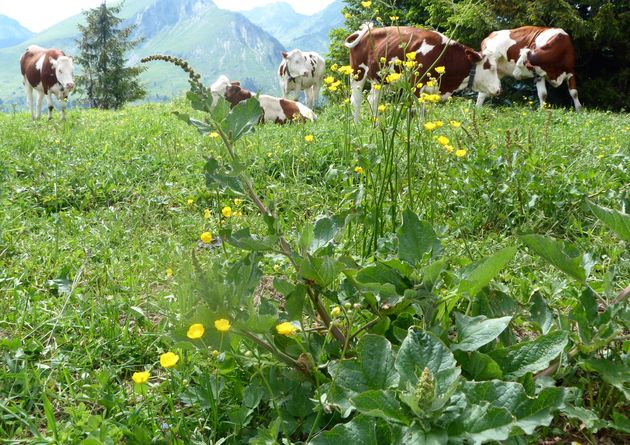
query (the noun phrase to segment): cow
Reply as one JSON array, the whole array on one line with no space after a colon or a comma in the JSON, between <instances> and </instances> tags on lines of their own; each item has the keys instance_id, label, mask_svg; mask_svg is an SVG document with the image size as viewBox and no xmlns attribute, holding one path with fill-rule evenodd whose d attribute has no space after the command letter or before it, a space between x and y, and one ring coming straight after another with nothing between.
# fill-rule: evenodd
<instances>
[{"instance_id":1,"label":"cow","mask_svg":"<svg viewBox=\"0 0 630 445\"><path fill-rule=\"evenodd\" d=\"M413 53L417 63L416 80L426 79L430 75L435 78L440 77L440 81L434 89L440 93L442 99L448 98L453 92L469 88L492 95L498 95L501 89L495 62L472 49L453 40L438 32L405 26L393 26L374 29L370 23L364 23L360 29L346 38L343 44L350 50L350 65L353 71L351 78L351 102L354 108L354 121L358 122L359 109L362 98L362 90L366 80L370 79L371 89L368 101L375 116L382 89L374 85L382 82L383 73L393 61L406 61L409 53ZM444 72L441 76L434 70L438 66L444 66ZM425 86L416 90L418 95L423 91L432 91Z\"/></svg>"},{"instance_id":2,"label":"cow","mask_svg":"<svg viewBox=\"0 0 630 445\"><path fill-rule=\"evenodd\" d=\"M560 28L552 28L532 26L524 26L519 28L494 31L482 42L481 47L482 54L496 61L500 79L509 76L519 80L534 78L541 107L544 107L547 95L546 81L556 88L566 80L576 111L581 108L577 90L574 70L575 60L575 54L573 45L567 32ZM477 100L477 106L482 106L487 95L480 91Z\"/></svg>"},{"instance_id":3,"label":"cow","mask_svg":"<svg viewBox=\"0 0 630 445\"><path fill-rule=\"evenodd\" d=\"M48 110L48 118L52 120L53 103L51 98L54 93L61 105L61 116L64 120L67 97L74 88L73 73L73 59L62 51L58 49L45 49L36 45L28 46L20 59L20 64L27 100L33 119L38 119L41 114L42 97L47 96ZM36 113L33 106L33 88L38 92Z\"/></svg>"},{"instance_id":4,"label":"cow","mask_svg":"<svg viewBox=\"0 0 630 445\"><path fill-rule=\"evenodd\" d=\"M313 111L306 106L298 102L282 98L279 98L267 95L258 95L257 98L263 113L262 122L273 122L279 124L295 121L314 121L316 117ZM254 96L253 93L241 87L239 81L232 81L225 91L225 99L234 107L240 102Z\"/></svg>"},{"instance_id":5,"label":"cow","mask_svg":"<svg viewBox=\"0 0 630 445\"><path fill-rule=\"evenodd\" d=\"M292 95L294 100L299 100L300 93L304 90L306 97L306 105L311 108L315 108L325 73L325 61L318 53L302 51L298 49L294 49L288 52L282 52L282 60L278 69L278 75L282 92L285 99Z\"/></svg>"}]
</instances>

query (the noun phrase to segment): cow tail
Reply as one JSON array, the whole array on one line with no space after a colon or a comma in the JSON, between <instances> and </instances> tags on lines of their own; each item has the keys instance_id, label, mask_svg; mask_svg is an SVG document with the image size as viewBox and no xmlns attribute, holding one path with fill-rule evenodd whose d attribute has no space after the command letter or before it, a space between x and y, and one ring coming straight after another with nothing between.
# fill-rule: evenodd
<instances>
[{"instance_id":1,"label":"cow tail","mask_svg":"<svg viewBox=\"0 0 630 445\"><path fill-rule=\"evenodd\" d=\"M344 44L347 48L351 49L355 47L362 39L372 28L372 23L368 22L365 22L360 29L349 36L345 39Z\"/></svg>"}]
</instances>

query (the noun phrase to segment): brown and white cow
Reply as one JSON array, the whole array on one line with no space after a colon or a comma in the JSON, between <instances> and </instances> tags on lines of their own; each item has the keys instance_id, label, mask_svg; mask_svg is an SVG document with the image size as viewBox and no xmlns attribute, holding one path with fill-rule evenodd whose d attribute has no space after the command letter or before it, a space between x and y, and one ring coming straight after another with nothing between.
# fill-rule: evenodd
<instances>
[{"instance_id":1,"label":"brown and white cow","mask_svg":"<svg viewBox=\"0 0 630 445\"><path fill-rule=\"evenodd\" d=\"M61 105L61 117L65 118L66 99L75 86L73 79L73 57L66 56L63 51L56 49L45 49L36 45L28 46L20 59L20 65L24 83L27 100L33 119L39 118L41 114L41 108L43 97L47 97L49 119L51 119L53 110L52 93L57 97ZM38 93L36 114L33 105L33 88Z\"/></svg>"},{"instance_id":2,"label":"brown and white cow","mask_svg":"<svg viewBox=\"0 0 630 445\"><path fill-rule=\"evenodd\" d=\"M279 124L295 121L314 121L316 117L312 110L299 102L267 95L258 95L257 98L263 113L262 122L273 122ZM225 90L225 99L234 107L240 102L254 96L253 93L241 87L239 82L235 81L230 84Z\"/></svg>"},{"instance_id":3,"label":"brown and white cow","mask_svg":"<svg viewBox=\"0 0 630 445\"><path fill-rule=\"evenodd\" d=\"M381 89L374 87L375 82L381 82L381 70L394 59L404 61L408 53L415 52L419 68L418 81L425 75L424 71L436 78L440 77L438 90L444 100L453 93L469 87L477 91L496 96L500 91L500 81L498 77L495 63L472 49L453 40L438 32L418 29L413 27L396 26L380 28L372 28L371 24L366 23L357 31L347 37L344 43L350 50L350 64L354 74L351 78L351 102L354 108L354 118L357 123L364 83L368 78L372 85L369 100L374 115L376 115ZM445 72L441 77L434 69L437 66L444 66Z\"/></svg>"},{"instance_id":4,"label":"brown and white cow","mask_svg":"<svg viewBox=\"0 0 630 445\"><path fill-rule=\"evenodd\" d=\"M318 53L312 52L302 51L298 49L294 49L288 52L282 52L282 60L278 69L278 76L280 81L280 85L285 99L292 95L294 100L299 100L300 92L305 90L306 100L306 105L312 108L316 106L317 101L322 84L325 72L325 61Z\"/></svg>"},{"instance_id":5,"label":"brown and white cow","mask_svg":"<svg viewBox=\"0 0 630 445\"><path fill-rule=\"evenodd\" d=\"M543 107L547 96L545 81L549 82L552 86L558 87L566 80L576 111L581 108L578 96L574 71L575 59L574 47L568 34L562 28L551 28L531 26L525 26L519 28L496 31L490 34L481 44L482 54L496 61L500 78L511 76L518 80L534 78L536 85L541 107ZM478 96L477 106L482 106L486 96L482 91Z\"/></svg>"}]
</instances>

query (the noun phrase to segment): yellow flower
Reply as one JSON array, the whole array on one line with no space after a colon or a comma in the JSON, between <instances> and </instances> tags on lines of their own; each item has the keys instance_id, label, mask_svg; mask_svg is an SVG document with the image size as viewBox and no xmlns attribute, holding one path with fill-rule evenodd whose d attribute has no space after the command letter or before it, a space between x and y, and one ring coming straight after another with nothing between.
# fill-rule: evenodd
<instances>
[{"instance_id":1,"label":"yellow flower","mask_svg":"<svg viewBox=\"0 0 630 445\"><path fill-rule=\"evenodd\" d=\"M324 83L329 84L333 83L335 80L336 79L332 76L326 76L328 77L324 78Z\"/></svg>"},{"instance_id":2,"label":"yellow flower","mask_svg":"<svg viewBox=\"0 0 630 445\"><path fill-rule=\"evenodd\" d=\"M230 206L225 206L222 210L222 215L226 218L230 218L228 217L232 216L232 210Z\"/></svg>"},{"instance_id":3,"label":"yellow flower","mask_svg":"<svg viewBox=\"0 0 630 445\"><path fill-rule=\"evenodd\" d=\"M191 206L192 204L193 206L194 200L192 199L188 199L187 201L187 205Z\"/></svg>"},{"instance_id":4,"label":"yellow flower","mask_svg":"<svg viewBox=\"0 0 630 445\"><path fill-rule=\"evenodd\" d=\"M447 152L451 153L454 149L454 147L451 147L453 146L447 144L443 147L447 150Z\"/></svg>"},{"instance_id":5,"label":"yellow flower","mask_svg":"<svg viewBox=\"0 0 630 445\"><path fill-rule=\"evenodd\" d=\"M424 83L422 82L420 82L415 86L419 89L421 89L424 85Z\"/></svg>"},{"instance_id":6,"label":"yellow flower","mask_svg":"<svg viewBox=\"0 0 630 445\"><path fill-rule=\"evenodd\" d=\"M339 306L335 306L331 311L331 315L333 318L338 316L340 315L342 311L340 307Z\"/></svg>"},{"instance_id":7,"label":"yellow flower","mask_svg":"<svg viewBox=\"0 0 630 445\"><path fill-rule=\"evenodd\" d=\"M212 356L215 358L217 358L220 354L221 353L217 350L213 350L212 352Z\"/></svg>"},{"instance_id":8,"label":"yellow flower","mask_svg":"<svg viewBox=\"0 0 630 445\"><path fill-rule=\"evenodd\" d=\"M416 62L414 61L406 61L405 63L404 61L404 65L407 69L411 69L415 66Z\"/></svg>"},{"instance_id":9,"label":"yellow flower","mask_svg":"<svg viewBox=\"0 0 630 445\"><path fill-rule=\"evenodd\" d=\"M166 352L166 353L160 355L160 364L165 368L170 368L176 365L176 364L179 360L179 356L176 354L172 352Z\"/></svg>"},{"instance_id":10,"label":"yellow flower","mask_svg":"<svg viewBox=\"0 0 630 445\"><path fill-rule=\"evenodd\" d=\"M274 264L273 269L275 272L279 272L281 270L281 266L278 264Z\"/></svg>"},{"instance_id":11,"label":"yellow flower","mask_svg":"<svg viewBox=\"0 0 630 445\"><path fill-rule=\"evenodd\" d=\"M339 72L342 74L347 75L352 74L354 70L353 70L351 66L347 65L346 65L339 67Z\"/></svg>"},{"instance_id":12,"label":"yellow flower","mask_svg":"<svg viewBox=\"0 0 630 445\"><path fill-rule=\"evenodd\" d=\"M416 53L417 52L413 51L406 54L406 59L410 61L415 61L416 59Z\"/></svg>"},{"instance_id":13,"label":"yellow flower","mask_svg":"<svg viewBox=\"0 0 630 445\"><path fill-rule=\"evenodd\" d=\"M437 127L435 123L431 122L427 122L423 124L425 125L424 126L425 130L430 131L434 130Z\"/></svg>"},{"instance_id":14,"label":"yellow flower","mask_svg":"<svg viewBox=\"0 0 630 445\"><path fill-rule=\"evenodd\" d=\"M173 272L172 268L168 267L170 268L167 268L166 273L167 278L172 278L173 276Z\"/></svg>"},{"instance_id":15,"label":"yellow flower","mask_svg":"<svg viewBox=\"0 0 630 445\"><path fill-rule=\"evenodd\" d=\"M205 210L204 208L204 217L205 219L209 219L211 215L211 211L210 210L206 208Z\"/></svg>"},{"instance_id":16,"label":"yellow flower","mask_svg":"<svg viewBox=\"0 0 630 445\"><path fill-rule=\"evenodd\" d=\"M198 339L202 337L205 331L205 330L204 326L200 323L195 323L190 326L187 332L187 337L191 339Z\"/></svg>"},{"instance_id":17,"label":"yellow flower","mask_svg":"<svg viewBox=\"0 0 630 445\"><path fill-rule=\"evenodd\" d=\"M220 332L224 333L230 330L231 326L230 321L226 319L219 319L214 322L214 324L215 328Z\"/></svg>"},{"instance_id":18,"label":"yellow flower","mask_svg":"<svg viewBox=\"0 0 630 445\"><path fill-rule=\"evenodd\" d=\"M437 140L440 145L446 146L450 143L449 139L445 136L442 135L438 137Z\"/></svg>"},{"instance_id":19,"label":"yellow flower","mask_svg":"<svg viewBox=\"0 0 630 445\"><path fill-rule=\"evenodd\" d=\"M273 153L272 152L268 152L267 155L270 159L273 155Z\"/></svg>"},{"instance_id":20,"label":"yellow flower","mask_svg":"<svg viewBox=\"0 0 630 445\"><path fill-rule=\"evenodd\" d=\"M215 138L219 137L219 133L215 131L212 132L207 135L211 138Z\"/></svg>"},{"instance_id":21,"label":"yellow flower","mask_svg":"<svg viewBox=\"0 0 630 445\"><path fill-rule=\"evenodd\" d=\"M461 127L461 123L458 121L452 120L451 119L450 124L453 128L457 128Z\"/></svg>"},{"instance_id":22,"label":"yellow flower","mask_svg":"<svg viewBox=\"0 0 630 445\"><path fill-rule=\"evenodd\" d=\"M370 1L362 1L361 4L364 8L369 8L371 6L372 2Z\"/></svg>"},{"instance_id":23,"label":"yellow flower","mask_svg":"<svg viewBox=\"0 0 630 445\"><path fill-rule=\"evenodd\" d=\"M304 140L307 142L313 142L314 138L315 137L311 134L304 136Z\"/></svg>"},{"instance_id":24,"label":"yellow flower","mask_svg":"<svg viewBox=\"0 0 630 445\"><path fill-rule=\"evenodd\" d=\"M345 13L344 15L345 19L350 19L352 16L353 15L349 13Z\"/></svg>"},{"instance_id":25,"label":"yellow flower","mask_svg":"<svg viewBox=\"0 0 630 445\"><path fill-rule=\"evenodd\" d=\"M132 380L137 384L142 384L146 383L149 379L150 375L150 373L146 371L142 371L140 372L134 372L132 376Z\"/></svg>"},{"instance_id":26,"label":"yellow flower","mask_svg":"<svg viewBox=\"0 0 630 445\"><path fill-rule=\"evenodd\" d=\"M382 113L383 112L386 110L386 105L382 104L378 106L378 111Z\"/></svg>"},{"instance_id":27,"label":"yellow flower","mask_svg":"<svg viewBox=\"0 0 630 445\"><path fill-rule=\"evenodd\" d=\"M294 334L297 330L297 329L294 325L289 322L284 322L282 323L277 325L276 327L276 331L281 335L289 336Z\"/></svg>"},{"instance_id":28,"label":"yellow flower","mask_svg":"<svg viewBox=\"0 0 630 445\"><path fill-rule=\"evenodd\" d=\"M389 17L391 21L397 21L399 18L399 16L391 16Z\"/></svg>"},{"instance_id":29,"label":"yellow flower","mask_svg":"<svg viewBox=\"0 0 630 445\"><path fill-rule=\"evenodd\" d=\"M354 170L355 172L355 173L359 174L359 175L364 173L364 169L360 166L356 166Z\"/></svg>"},{"instance_id":30,"label":"yellow flower","mask_svg":"<svg viewBox=\"0 0 630 445\"><path fill-rule=\"evenodd\" d=\"M444 124L443 121L439 120L435 122L437 128L441 128L443 125Z\"/></svg>"},{"instance_id":31,"label":"yellow flower","mask_svg":"<svg viewBox=\"0 0 630 445\"><path fill-rule=\"evenodd\" d=\"M331 71L333 71L334 72L338 70L338 63L337 65L336 63L331 66Z\"/></svg>"},{"instance_id":32,"label":"yellow flower","mask_svg":"<svg viewBox=\"0 0 630 445\"><path fill-rule=\"evenodd\" d=\"M379 61L382 65L386 63L386 61L387 61L385 57L380 57Z\"/></svg>"},{"instance_id":33,"label":"yellow flower","mask_svg":"<svg viewBox=\"0 0 630 445\"><path fill-rule=\"evenodd\" d=\"M391 73L386 77L386 81L389 83L392 83L400 79L401 75L400 73Z\"/></svg>"},{"instance_id":34,"label":"yellow flower","mask_svg":"<svg viewBox=\"0 0 630 445\"><path fill-rule=\"evenodd\" d=\"M379 91L381 89L381 85L379 84L373 84L372 87L374 90Z\"/></svg>"},{"instance_id":35,"label":"yellow flower","mask_svg":"<svg viewBox=\"0 0 630 445\"><path fill-rule=\"evenodd\" d=\"M236 211L234 212L233 213L233 217L238 217L242 216L242 212L240 211Z\"/></svg>"},{"instance_id":36,"label":"yellow flower","mask_svg":"<svg viewBox=\"0 0 630 445\"><path fill-rule=\"evenodd\" d=\"M460 149L455 152L455 155L460 158L466 156L467 152L465 149Z\"/></svg>"},{"instance_id":37,"label":"yellow flower","mask_svg":"<svg viewBox=\"0 0 630 445\"><path fill-rule=\"evenodd\" d=\"M437 81L434 79L430 79L426 84L427 87L430 88L435 87L437 85Z\"/></svg>"},{"instance_id":38,"label":"yellow flower","mask_svg":"<svg viewBox=\"0 0 630 445\"><path fill-rule=\"evenodd\" d=\"M236 198L233 200L234 204L238 206L242 204L242 199Z\"/></svg>"},{"instance_id":39,"label":"yellow flower","mask_svg":"<svg viewBox=\"0 0 630 445\"><path fill-rule=\"evenodd\" d=\"M445 71L445 67L443 66L439 66L435 68L436 73L441 74L443 74Z\"/></svg>"},{"instance_id":40,"label":"yellow flower","mask_svg":"<svg viewBox=\"0 0 630 445\"><path fill-rule=\"evenodd\" d=\"M212 240L212 235L211 233L206 231L207 232L203 232L200 236L200 239L202 242L207 244L211 242Z\"/></svg>"}]
</instances>

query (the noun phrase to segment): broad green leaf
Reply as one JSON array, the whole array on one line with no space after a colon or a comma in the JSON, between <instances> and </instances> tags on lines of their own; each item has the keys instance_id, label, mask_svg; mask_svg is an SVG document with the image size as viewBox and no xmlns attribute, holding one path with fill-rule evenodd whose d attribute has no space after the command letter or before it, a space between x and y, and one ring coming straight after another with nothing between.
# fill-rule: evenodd
<instances>
[{"instance_id":1,"label":"broad green leaf","mask_svg":"<svg viewBox=\"0 0 630 445\"><path fill-rule=\"evenodd\" d=\"M411 427L407 428L404 435L396 445L447 445L448 441L448 434L443 430L436 428L432 428L430 432L426 432L423 427L415 423Z\"/></svg>"},{"instance_id":2,"label":"broad green leaf","mask_svg":"<svg viewBox=\"0 0 630 445\"><path fill-rule=\"evenodd\" d=\"M227 189L237 194L242 194L243 192L242 186L238 178L223 168L216 159L209 157L204 167L205 178L207 187L213 190L216 189L223 190Z\"/></svg>"},{"instance_id":3,"label":"broad green leaf","mask_svg":"<svg viewBox=\"0 0 630 445\"><path fill-rule=\"evenodd\" d=\"M335 236L341 228L339 219L335 219L328 217L320 217L315 223L314 232L314 236L309 248L309 252L312 253L322 247L326 246Z\"/></svg>"},{"instance_id":4,"label":"broad green leaf","mask_svg":"<svg viewBox=\"0 0 630 445\"><path fill-rule=\"evenodd\" d=\"M435 261L426 266L421 270L422 280L422 285L425 289L429 290L433 289L438 279L446 267L447 262L446 257L437 261Z\"/></svg>"},{"instance_id":5,"label":"broad green leaf","mask_svg":"<svg viewBox=\"0 0 630 445\"><path fill-rule=\"evenodd\" d=\"M505 378L514 378L522 376L529 372L535 373L547 367L552 360L562 353L568 342L568 334L564 331L556 331L546 335L542 335L531 341L525 341L509 347L492 351L487 354L496 361L503 371Z\"/></svg>"},{"instance_id":6,"label":"broad green leaf","mask_svg":"<svg viewBox=\"0 0 630 445\"><path fill-rule=\"evenodd\" d=\"M296 286L293 291L286 295L286 299L285 308L290 320L301 320L303 315L303 308L305 300L306 294L306 288L303 284L299 284L301 285Z\"/></svg>"},{"instance_id":7,"label":"broad green leaf","mask_svg":"<svg viewBox=\"0 0 630 445\"><path fill-rule=\"evenodd\" d=\"M274 237L268 237L260 238L256 235L251 234L249 228L247 227L230 234L226 234L225 238L228 243L241 249L251 251L269 251L277 246L277 239Z\"/></svg>"},{"instance_id":8,"label":"broad green leaf","mask_svg":"<svg viewBox=\"0 0 630 445\"><path fill-rule=\"evenodd\" d=\"M607 428L609 426L609 422L601 419L596 415L596 413L586 408L567 405L560 410L566 417L579 420L589 431L594 433L603 428Z\"/></svg>"},{"instance_id":9,"label":"broad green leaf","mask_svg":"<svg viewBox=\"0 0 630 445\"><path fill-rule=\"evenodd\" d=\"M210 132L214 130L213 126L206 123L190 117L189 120L189 124L190 124L196 128L200 133L205 134Z\"/></svg>"},{"instance_id":10,"label":"broad green leaf","mask_svg":"<svg viewBox=\"0 0 630 445\"><path fill-rule=\"evenodd\" d=\"M403 409L394 392L393 391L371 390L355 395L351 400L352 405L362 414L373 417L379 417L386 420L406 424L410 424L410 419Z\"/></svg>"},{"instance_id":11,"label":"broad green leaf","mask_svg":"<svg viewBox=\"0 0 630 445\"><path fill-rule=\"evenodd\" d=\"M581 282L585 282L592 266L591 258L588 254L582 255L571 246L553 238L535 234L521 236L520 238L527 246L530 249L556 267L570 276Z\"/></svg>"},{"instance_id":12,"label":"broad green leaf","mask_svg":"<svg viewBox=\"0 0 630 445\"><path fill-rule=\"evenodd\" d=\"M495 407L486 402L481 405L473 405L468 407L458 419L448 425L447 430L449 435L449 439L454 438L466 439L467 443L480 444L491 441L501 441L507 439L513 426L513 418L509 411L504 408Z\"/></svg>"},{"instance_id":13,"label":"broad green leaf","mask_svg":"<svg viewBox=\"0 0 630 445\"><path fill-rule=\"evenodd\" d=\"M303 254L307 252L314 239L314 226L310 223L305 223L300 233L298 241L299 253Z\"/></svg>"},{"instance_id":14,"label":"broad green leaf","mask_svg":"<svg viewBox=\"0 0 630 445\"><path fill-rule=\"evenodd\" d=\"M466 293L472 298L480 291L490 283L490 282L500 271L504 267L512 260L516 252L517 248L513 246L502 249L491 256L481 261L471 270L467 272L460 283L458 290L460 294Z\"/></svg>"},{"instance_id":15,"label":"broad green leaf","mask_svg":"<svg viewBox=\"0 0 630 445\"><path fill-rule=\"evenodd\" d=\"M312 445L338 445L343 444L348 445L352 444L369 445L379 445L376 433L376 425L373 418L367 416L359 415L349 422L344 424L338 424L330 430L323 432L312 439L309 444Z\"/></svg>"},{"instance_id":16,"label":"broad green leaf","mask_svg":"<svg viewBox=\"0 0 630 445\"><path fill-rule=\"evenodd\" d=\"M393 285L399 295L402 295L406 289L412 287L411 283L407 280L396 270L380 262L373 265L365 267L358 272L355 279L360 283L369 284L373 283L381 285Z\"/></svg>"},{"instance_id":17,"label":"broad green leaf","mask_svg":"<svg viewBox=\"0 0 630 445\"><path fill-rule=\"evenodd\" d=\"M587 200L587 205L593 214L601 221L612 230L621 238L630 244L630 215L622 213L618 211L599 206Z\"/></svg>"},{"instance_id":18,"label":"broad green leaf","mask_svg":"<svg viewBox=\"0 0 630 445\"><path fill-rule=\"evenodd\" d=\"M295 290L296 286L288 281L278 277L274 277L273 281L273 285L274 289L280 293L285 297Z\"/></svg>"},{"instance_id":19,"label":"broad green leaf","mask_svg":"<svg viewBox=\"0 0 630 445\"><path fill-rule=\"evenodd\" d=\"M208 97L203 97L190 91L186 93L186 97L190 102L191 106L193 109L205 112L210 112L213 108L213 103L214 99L212 95L206 96Z\"/></svg>"},{"instance_id":20,"label":"broad green leaf","mask_svg":"<svg viewBox=\"0 0 630 445\"><path fill-rule=\"evenodd\" d=\"M616 429L624 432L630 434L630 419L626 416L620 412L614 411L612 417L613 419L612 426Z\"/></svg>"},{"instance_id":21,"label":"broad green leaf","mask_svg":"<svg viewBox=\"0 0 630 445\"><path fill-rule=\"evenodd\" d=\"M489 319L485 316L469 317L459 313L455 313L457 331L459 342L451 345L451 350L475 351L484 345L496 339L510 323L512 317L510 316Z\"/></svg>"},{"instance_id":22,"label":"broad green leaf","mask_svg":"<svg viewBox=\"0 0 630 445\"><path fill-rule=\"evenodd\" d=\"M430 371L435 383L436 392L438 396L434 402L433 406L437 407L446 402L450 396L456 385L461 372L452 353L440 339L428 332L416 330L410 330L402 343L395 361L395 366L400 376L400 388L406 388L408 384L415 386L425 367Z\"/></svg>"},{"instance_id":23,"label":"broad green leaf","mask_svg":"<svg viewBox=\"0 0 630 445\"><path fill-rule=\"evenodd\" d=\"M503 373L500 367L491 357L486 354L476 351L468 353L461 351L457 351L455 354L456 359L466 373L474 380L479 381L495 379L500 379L503 377Z\"/></svg>"},{"instance_id":24,"label":"broad green leaf","mask_svg":"<svg viewBox=\"0 0 630 445\"><path fill-rule=\"evenodd\" d=\"M253 97L239 103L232 109L223 123L223 128L225 133L232 136L231 137L234 142L244 135L250 132L259 121L262 115L262 110L257 98Z\"/></svg>"},{"instance_id":25,"label":"broad green leaf","mask_svg":"<svg viewBox=\"0 0 630 445\"><path fill-rule=\"evenodd\" d=\"M403 223L397 233L399 245L398 257L412 265L419 261L428 253L439 249L440 244L434 231L430 224L419 220L418 216L409 209L406 209L403 213Z\"/></svg>"},{"instance_id":26,"label":"broad green leaf","mask_svg":"<svg viewBox=\"0 0 630 445\"><path fill-rule=\"evenodd\" d=\"M309 256L301 260L300 267L300 272L303 277L312 281L322 287L326 287L334 281L344 268L344 265L330 256L314 257Z\"/></svg>"},{"instance_id":27,"label":"broad green leaf","mask_svg":"<svg viewBox=\"0 0 630 445\"><path fill-rule=\"evenodd\" d=\"M585 370L598 373L605 382L615 387L621 391L627 399L630 399L630 368L627 364L604 359L596 359L592 358L580 362L580 366Z\"/></svg>"},{"instance_id":28,"label":"broad green leaf","mask_svg":"<svg viewBox=\"0 0 630 445\"><path fill-rule=\"evenodd\" d=\"M544 298L541 294L537 292L534 296L531 307L530 311L532 320L539 325L541 330L542 334L547 334L553 323L554 319L553 313L551 309Z\"/></svg>"}]
</instances>

